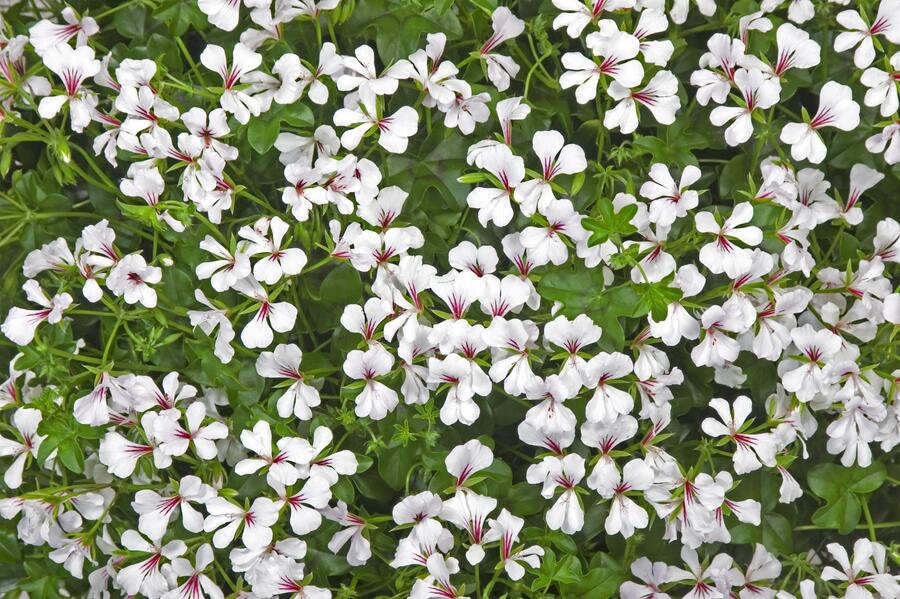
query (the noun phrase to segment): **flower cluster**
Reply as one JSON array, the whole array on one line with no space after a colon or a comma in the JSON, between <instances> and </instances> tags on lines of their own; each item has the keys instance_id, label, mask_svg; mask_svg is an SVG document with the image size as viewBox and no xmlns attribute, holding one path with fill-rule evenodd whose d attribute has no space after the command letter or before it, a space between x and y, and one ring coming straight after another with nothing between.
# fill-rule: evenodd
<instances>
[{"instance_id":1,"label":"flower cluster","mask_svg":"<svg viewBox=\"0 0 900 599\"><path fill-rule=\"evenodd\" d=\"M897 171L900 154L900 1L773 1L551 0L490 8L476 2L294 0L123 1L93 16L68 6L57 15L23 2L0 19L0 171L10 184L0 195L0 223L12 222L0 245L13 245L2 326L10 378L0 386L0 455L5 469L0 531L26 560L12 576L30 596L242 598L463 597L788 598L900 596L900 546L891 538L900 414Z\"/></svg>"}]
</instances>

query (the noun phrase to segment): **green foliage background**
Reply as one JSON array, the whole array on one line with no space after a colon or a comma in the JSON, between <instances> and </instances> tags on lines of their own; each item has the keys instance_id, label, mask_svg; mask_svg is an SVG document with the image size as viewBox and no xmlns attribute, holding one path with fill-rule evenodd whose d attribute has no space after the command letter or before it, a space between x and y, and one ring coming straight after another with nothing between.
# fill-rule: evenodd
<instances>
[{"instance_id":1,"label":"green foliage background","mask_svg":"<svg viewBox=\"0 0 900 599\"><path fill-rule=\"evenodd\" d=\"M277 390L255 373L255 354L238 347L237 359L224 366L212 355L212 342L190 329L185 313L195 307L193 266L204 259L197 243L215 228L183 201L171 182L162 204L192 224L180 235L156 228L154 214L117 191L127 163L114 169L93 156L91 135L74 135L61 123L40 125L34 111L22 107L23 122L5 121L0 127L0 313L21 302L22 262L29 251L57 237L76 238L84 226L106 217L117 231L119 248L174 260L159 286L160 309L149 310L111 302L77 315L70 326L44 328L16 365L34 371L42 384L54 384L67 402L57 407L48 392L37 401L45 416L41 432L50 436L41 453L57 448L67 474L41 485L63 484L85 470L85 447L95 447L101 431L75 424L68 405L92 386L96 371L109 366L155 377L175 370L193 384L227 389L232 432L247 428L258 419L271 420L276 435L303 434L309 427L273 418ZM452 484L442 464L448 449L476 436L495 447L496 461L476 487L528 522L521 541L548 549L539 572L504 590L511 597L609 597L615 595L636 555L677 564L680 543L666 543L659 519L628 541L602 534L606 507L587 495L585 529L572 537L545 529L542 516L549 503L523 477L531 457L522 453L515 429L526 408L496 390L471 428L441 427L434 406L403 406L380 422L359 421L352 413L353 386L342 380L340 365L357 340L337 324L344 305L365 301L367 281L348 265L324 261L280 291L300 310L296 329L283 342L297 342L304 351L304 372L325 378L323 409L313 422L327 422L367 470L336 485L334 494L373 516L370 534L375 555L366 567L352 569L324 547L336 527L329 523L309 538L308 570L317 584L345 589L343 597L389 597L410 586L414 573L388 568L398 538L386 516L399 497L426 489L442 492ZM488 86L478 61L472 61L460 75L497 99L522 94L533 110L528 120L516 124L513 143L525 152L534 131L555 128L585 149L590 163L586 178L563 181L579 211L592 215L591 228L609 236L627 233L609 210L609 199L618 191L636 192L653 161L674 167L701 166L702 207L728 207L753 195L761 160L772 153L784 119L756 125L756 136L742 147L728 148L687 84L712 32L736 31L737 17L753 10L753 1L720 2L717 14L707 20L693 11L687 23L668 32L677 49L668 68L679 78L682 109L674 126L658 127L646 114L637 133L627 136L602 129L602 114L611 101L602 94L596 104L576 105L572 94L559 90L560 55L581 45L549 27L556 10L545 0L520 0L508 4L527 24L526 33L506 46L523 69L510 91L500 95ZM811 573L805 552L872 533L898 553L900 471L895 452L881 455L871 468L844 468L825 449L823 428L809 446L811 459L790 468L806 492L794 505L777 504L779 477L761 470L742 478L737 497L758 499L764 508L761 526L734 525L732 554L748 561L754 542L761 542L784 561L787 588ZM449 38L446 56L459 62L489 36L491 0L346 0L322 22L298 21L286 26L283 40L264 52L265 62L287 50L314 61L322 39L332 39L344 55L363 42L374 46L385 64L423 47L425 33L444 31ZM192 0L131 0L123 2L74 1L72 6L97 18L102 28L91 45L111 51L115 59L151 57L160 65L159 93L181 108L215 106L214 77L196 63L207 42L231 47L239 35L213 29ZM448 249L463 239L496 244L495 234L480 227L464 201L472 183L461 183L467 146L497 127L490 121L468 138L444 127L438 114L425 119L404 156L372 157L384 172L383 185L396 185L410 193L402 218L424 231L423 258L445 270ZM282 213L279 188L285 183L273 144L280 131L306 132L330 120L336 105L334 92L328 105L278 106L232 133L241 156L226 171L238 187L235 209L220 229L226 236L262 215ZM560 300L568 314L586 313L605 330L599 348L626 351L648 312L665 304L664 290L631 285L619 271L616 283L604 289L600 272L579 266L546 270L537 287L546 301ZM839 191L846 190L849 167L861 161L885 172L887 179L865 197L866 221L852 234L823 224L817 258L841 268L869 242L879 218L898 214L898 167L886 169L882 158L865 150L874 111L865 108L861 127L835 137L822 168ZM735 393L712 382L712 370L694 368L684 348L669 353L685 374L685 383L676 388L667 448L684 464L693 464L696 456L727 463L713 444L696 441L709 398ZM35 599L60 596L61 581L76 595L85 587L45 557L48 549L19 545L12 521L0 521L0 587L11 596L26 590ZM822 47L822 64L808 72L792 71L782 90L782 105L792 111L814 106L821 81L854 77L848 55L832 51L835 5L822 2L808 29ZM776 389L775 364L742 356L740 362L757 405ZM291 231L314 265L327 256L325 223L317 217ZM900 365L893 339L879 337L866 350L883 357L877 371L888 374ZM35 22L31 2L22 2L2 14L8 27L20 34ZM199 476L227 475L239 498L255 496L261 489L226 474L221 463L199 463ZM758 205L756 222L775 223L781 216L778 206ZM390 104L413 104L417 92L402 87ZM113 508L125 523L134 520L127 500ZM765 36L756 36L754 52L773 55ZM0 356L11 361L17 350L3 339ZM678 224L670 239L687 234L687 222ZM777 252L777 240L767 238L763 247ZM74 355L76 338L86 341L85 349ZM475 579L461 577L474 595Z\"/></svg>"}]
</instances>

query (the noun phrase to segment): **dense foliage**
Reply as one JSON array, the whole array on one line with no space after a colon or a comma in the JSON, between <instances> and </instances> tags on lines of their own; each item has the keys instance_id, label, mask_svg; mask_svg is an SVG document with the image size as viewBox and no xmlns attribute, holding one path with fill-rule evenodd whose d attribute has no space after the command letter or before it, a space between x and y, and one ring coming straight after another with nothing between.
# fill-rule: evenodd
<instances>
[{"instance_id":1,"label":"dense foliage","mask_svg":"<svg viewBox=\"0 0 900 599\"><path fill-rule=\"evenodd\" d=\"M27 0L0 9L0 211L2 353L10 374L0 389L0 592L9 597L354 597L771 598L899 597L900 359L897 354L900 142L900 3L896 0L592 0L278 0Z\"/></svg>"}]
</instances>

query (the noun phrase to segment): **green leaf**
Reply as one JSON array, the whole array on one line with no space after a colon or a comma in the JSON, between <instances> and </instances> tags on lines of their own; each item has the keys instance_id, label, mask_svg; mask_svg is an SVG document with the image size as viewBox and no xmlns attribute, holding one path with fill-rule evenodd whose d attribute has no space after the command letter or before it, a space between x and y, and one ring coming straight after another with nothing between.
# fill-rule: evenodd
<instances>
[{"instance_id":1,"label":"green leaf","mask_svg":"<svg viewBox=\"0 0 900 599\"><path fill-rule=\"evenodd\" d=\"M58 456L63 465L72 472L81 474L84 470L84 455L80 445L76 440L68 440L59 446Z\"/></svg>"},{"instance_id":2,"label":"green leaf","mask_svg":"<svg viewBox=\"0 0 900 599\"><path fill-rule=\"evenodd\" d=\"M537 286L539 292L542 297L550 301L558 301L564 303L564 311L566 315L574 316L582 312L599 297L604 287L603 275L601 269L591 269L586 267L580 261L572 268L561 267L555 268L542 277Z\"/></svg>"},{"instance_id":3,"label":"green leaf","mask_svg":"<svg viewBox=\"0 0 900 599\"><path fill-rule=\"evenodd\" d=\"M833 500L848 492L861 493L871 493L878 489L886 479L887 473L883 463L877 462L866 468L856 466L848 468L835 464L821 464L813 467L806 479L812 492L822 499Z\"/></svg>"},{"instance_id":4,"label":"green leaf","mask_svg":"<svg viewBox=\"0 0 900 599\"><path fill-rule=\"evenodd\" d=\"M847 534L858 524L862 513L861 501L867 501L867 498L858 496L874 492L885 482L887 475L884 463L876 462L866 469L858 466L847 468L834 464L821 464L813 468L808 475L807 481L812 492L827 502L812 515L812 522L819 526L836 529L842 534Z\"/></svg>"},{"instance_id":5,"label":"green leaf","mask_svg":"<svg viewBox=\"0 0 900 599\"><path fill-rule=\"evenodd\" d=\"M410 469L418 462L418 454L412 446L398 446L398 447L383 449L379 454L377 462L377 470L382 479L392 488L396 490L403 489L405 485Z\"/></svg>"},{"instance_id":6,"label":"green leaf","mask_svg":"<svg viewBox=\"0 0 900 599\"><path fill-rule=\"evenodd\" d=\"M319 291L321 301L338 305L352 304L356 302L362 297L362 283L358 272L351 266L347 264L342 264L328 273L322 282Z\"/></svg>"},{"instance_id":7,"label":"green leaf","mask_svg":"<svg viewBox=\"0 0 900 599\"><path fill-rule=\"evenodd\" d=\"M268 119L256 118L252 119L248 127L247 138L252 148L260 154L264 154L272 148L280 131L280 121L277 119Z\"/></svg>"},{"instance_id":8,"label":"green leaf","mask_svg":"<svg viewBox=\"0 0 900 599\"><path fill-rule=\"evenodd\" d=\"M633 233L637 230L630 222L637 212L638 204L630 204L623 206L617 213L611 200L600 200L597 204L596 215L582 220L584 228L593 232L589 239L589 244L594 245L601 244L611 238L617 241L623 236Z\"/></svg>"},{"instance_id":9,"label":"green leaf","mask_svg":"<svg viewBox=\"0 0 900 599\"><path fill-rule=\"evenodd\" d=\"M845 493L817 510L812 517L812 523L816 525L837 530L842 534L849 534L860 521L861 513L860 501L854 494Z\"/></svg>"},{"instance_id":10,"label":"green leaf","mask_svg":"<svg viewBox=\"0 0 900 599\"><path fill-rule=\"evenodd\" d=\"M639 316L650 313L654 320L659 321L663 320L666 316L668 309L668 305L681 299L682 293L679 289L668 286L673 279L673 275L671 275L663 280L658 282L633 284L636 292L639 298L638 309L633 316Z\"/></svg>"},{"instance_id":11,"label":"green leaf","mask_svg":"<svg viewBox=\"0 0 900 599\"><path fill-rule=\"evenodd\" d=\"M164 229L157 218L157 211L156 207L147 205L134 205L128 204L117 199L116 203L123 215L127 216L145 225L158 230Z\"/></svg>"},{"instance_id":12,"label":"green leaf","mask_svg":"<svg viewBox=\"0 0 900 599\"><path fill-rule=\"evenodd\" d=\"M145 35L145 28L147 13L144 7L137 4L118 11L113 18L113 25L120 34L127 39L141 40Z\"/></svg>"}]
</instances>

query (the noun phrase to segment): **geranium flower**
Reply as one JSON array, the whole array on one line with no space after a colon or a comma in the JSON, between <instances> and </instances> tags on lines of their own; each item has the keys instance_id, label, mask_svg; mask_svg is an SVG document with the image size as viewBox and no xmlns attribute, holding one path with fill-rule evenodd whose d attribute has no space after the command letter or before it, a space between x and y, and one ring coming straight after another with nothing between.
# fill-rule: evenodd
<instances>
[{"instance_id":1,"label":"geranium flower","mask_svg":"<svg viewBox=\"0 0 900 599\"><path fill-rule=\"evenodd\" d=\"M341 144L349 150L355 149L366 134L376 128L379 132L378 144L386 150L393 153L402 153L406 151L408 139L417 132L419 116L416 110L408 106L403 106L393 114L389 116L381 116L376 103L376 95L362 91L359 95L359 103L355 109L341 108L334 114L334 122L337 127L352 127L341 135Z\"/></svg>"},{"instance_id":2,"label":"geranium flower","mask_svg":"<svg viewBox=\"0 0 900 599\"><path fill-rule=\"evenodd\" d=\"M34 337L38 326L45 321L51 324L56 324L61 321L65 310L70 307L74 299L68 293L64 293L48 297L35 279L29 279L22 287L30 301L43 307L37 310L29 310L16 307L11 308L6 318L0 327L0 331L11 341L17 345L29 345Z\"/></svg>"},{"instance_id":3,"label":"geranium flower","mask_svg":"<svg viewBox=\"0 0 900 599\"><path fill-rule=\"evenodd\" d=\"M291 381L290 385L278 399L275 406L280 417L285 418L293 414L301 420L308 420L312 418L312 408L321 404L318 390L307 383L304 376L300 371L300 365L302 358L302 352L296 344L278 344L273 352L262 352L257 359L256 364L257 373L262 377L283 379Z\"/></svg>"},{"instance_id":4,"label":"geranium flower","mask_svg":"<svg viewBox=\"0 0 900 599\"><path fill-rule=\"evenodd\" d=\"M43 97L38 106L38 112L41 118L49 119L55 117L64 105L68 104L71 129L79 134L92 120L91 116L98 102L97 96L88 90L82 89L82 85L85 80L97 74L101 69L100 61L95 59L94 50L88 46L81 46L74 49L67 44L63 43L49 47L42 58L45 66L57 75L64 85L64 94Z\"/></svg>"},{"instance_id":5,"label":"geranium flower","mask_svg":"<svg viewBox=\"0 0 900 599\"><path fill-rule=\"evenodd\" d=\"M633 133L639 123L637 107L638 104L645 106L660 124L669 125L675 121L675 114L680 107L680 101L677 95L678 81L670 71L659 71L651 79L644 88L636 91L627 88L615 80L611 83L607 92L618 104L605 113L603 123L605 128L612 129L619 128L623 134Z\"/></svg>"},{"instance_id":6,"label":"geranium flower","mask_svg":"<svg viewBox=\"0 0 900 599\"><path fill-rule=\"evenodd\" d=\"M165 560L170 561L179 557L187 551L187 546L183 541L176 539L163 544L157 539L147 540L134 530L127 530L122 534L121 541L123 547L129 551L144 554L143 560L122 568L118 572L115 577L116 582L127 594L132 595L142 594L148 597L158 597L169 590L169 584L161 571L161 567L166 564Z\"/></svg>"},{"instance_id":7,"label":"geranium flower","mask_svg":"<svg viewBox=\"0 0 900 599\"><path fill-rule=\"evenodd\" d=\"M652 469L641 459L632 459L624 466L621 475L615 466L610 464L606 476L594 478L597 482L594 488L603 498L612 499L609 513L605 521L605 529L607 534L612 535L619 533L625 538L631 537L636 529L646 528L649 522L647 512L625 493L640 492L648 489L653 482L654 476Z\"/></svg>"},{"instance_id":8,"label":"geranium flower","mask_svg":"<svg viewBox=\"0 0 900 599\"><path fill-rule=\"evenodd\" d=\"M241 342L248 348L262 348L270 346L274 337L273 330L279 332L287 332L293 328L297 315L297 308L289 302L272 302L267 293L257 281L252 276L248 276L234 284L234 289L259 303L258 309L252 320L245 325L241 332Z\"/></svg>"},{"instance_id":9,"label":"geranium flower","mask_svg":"<svg viewBox=\"0 0 900 599\"><path fill-rule=\"evenodd\" d=\"M512 220L513 212L510 200L516 188L523 180L525 173L523 158L513 155L509 147L500 145L486 150L484 155L481 159L481 166L495 177L500 187L479 187L469 192L466 201L471 208L477 209L479 222L484 226L491 222L498 226L506 226Z\"/></svg>"},{"instance_id":10,"label":"geranium flower","mask_svg":"<svg viewBox=\"0 0 900 599\"><path fill-rule=\"evenodd\" d=\"M743 98L744 105L740 107L731 107L721 106L714 109L710 114L710 121L715 125L720 127L729 121L733 121L725 132L725 139L729 146L734 146L746 142L753 133L753 125L752 116L754 111L758 109L767 109L778 102L780 94L780 85L777 79L769 78L760 71L755 69L748 70L743 68L737 70L734 75L734 80Z\"/></svg>"},{"instance_id":11,"label":"geranium flower","mask_svg":"<svg viewBox=\"0 0 900 599\"><path fill-rule=\"evenodd\" d=\"M352 379L364 381L363 389L357 396L355 402L355 413L360 417L369 417L374 420L383 419L387 414L395 409L399 402L399 398L396 391L376 379L391 372L394 361L394 357L381 346L372 346L367 351L353 350L347 355L343 367L345 374Z\"/></svg>"},{"instance_id":12,"label":"geranium flower","mask_svg":"<svg viewBox=\"0 0 900 599\"><path fill-rule=\"evenodd\" d=\"M505 5L495 8L491 16L493 32L490 38L484 42L479 52L480 58L486 62L488 78L498 91L504 91L509 88L511 78L516 76L519 70L519 65L510 57L494 53L493 50L502 43L521 34L525 28L525 22L518 18Z\"/></svg>"},{"instance_id":13,"label":"geranium flower","mask_svg":"<svg viewBox=\"0 0 900 599\"><path fill-rule=\"evenodd\" d=\"M205 572L212 563L214 558L212 549L208 543L204 543L196 550L194 566L186 559L179 557L173 559L171 563L166 565L166 573L176 581L180 578L188 578L185 582L173 589L168 591L162 595L161 599L177 599L187 597L194 599L221 599L224 595L219 587Z\"/></svg>"},{"instance_id":14,"label":"geranium flower","mask_svg":"<svg viewBox=\"0 0 900 599\"><path fill-rule=\"evenodd\" d=\"M556 198L550 182L559 175L570 175L582 172L587 168L584 150L576 144L566 144L561 133L552 130L536 132L532 139L532 146L535 154L541 163L541 178L530 179L521 183L516 189L514 196L525 216L532 216L536 211L542 211Z\"/></svg>"},{"instance_id":15,"label":"geranium flower","mask_svg":"<svg viewBox=\"0 0 900 599\"><path fill-rule=\"evenodd\" d=\"M229 65L224 49L220 46L212 44L207 45L200 57L201 63L208 69L220 75L223 83L223 92L219 99L221 107L227 112L233 114L240 123L245 124L249 122L250 116L259 116L261 109L259 102L243 91L237 89L238 84L259 67L262 61L262 57L239 42L234 47L232 53L232 63Z\"/></svg>"},{"instance_id":16,"label":"geranium flower","mask_svg":"<svg viewBox=\"0 0 900 599\"><path fill-rule=\"evenodd\" d=\"M540 462L529 467L527 473L527 481L532 484L543 484L541 495L548 499L552 498L557 488L563 489L562 493L551 508L547 511L545 516L547 524L551 530L560 530L568 535L580 531L584 524L584 512L575 489L584 476L585 472L584 459L577 454L569 454L562 458L554 456L547 456Z\"/></svg>"},{"instance_id":17,"label":"geranium flower","mask_svg":"<svg viewBox=\"0 0 900 599\"><path fill-rule=\"evenodd\" d=\"M29 40L38 55L44 57L50 49L62 45L68 45L69 40L74 37L76 47L86 46L90 37L94 35L99 31L99 27L95 19L87 15L79 16L72 7L66 6L59 12L65 24L58 24L44 18L29 29Z\"/></svg>"},{"instance_id":18,"label":"geranium flower","mask_svg":"<svg viewBox=\"0 0 900 599\"><path fill-rule=\"evenodd\" d=\"M769 433L752 434L741 432L752 409L752 402L748 397L741 395L734 400L733 405L729 407L728 402L720 398L714 398L710 400L710 405L718 414L721 422L711 418L704 419L701 425L702 431L712 437L729 437L735 444L735 453L733 454L734 472L739 475L749 473L765 465L769 467L775 466L775 454L777 450L774 437Z\"/></svg>"},{"instance_id":19,"label":"geranium flower","mask_svg":"<svg viewBox=\"0 0 900 599\"><path fill-rule=\"evenodd\" d=\"M750 203L744 202L736 205L730 216L720 225L709 211L695 214L695 225L698 232L716 235L716 240L703 246L700 251L700 262L713 273L725 273L734 280L742 272L746 272L752 264L752 251L735 245L731 240L736 239L750 246L760 245L762 238L762 230L754 226L740 226L752 221L753 208Z\"/></svg>"},{"instance_id":20,"label":"geranium flower","mask_svg":"<svg viewBox=\"0 0 900 599\"><path fill-rule=\"evenodd\" d=\"M45 440L46 436L37 434L37 430L43 418L41 411L36 409L20 407L15 412L13 416L13 424L17 433L17 440L11 440L0 436L0 456L7 456L14 457L12 464L8 465L4 473L4 483L11 489L17 489L22 485L25 466L29 457L36 460L41 443Z\"/></svg>"},{"instance_id":21,"label":"geranium flower","mask_svg":"<svg viewBox=\"0 0 900 599\"><path fill-rule=\"evenodd\" d=\"M214 488L202 482L197 476L189 475L182 478L177 484L177 490L172 494L163 495L152 490L144 489L138 490L130 506L138 516L138 530L152 540L161 540L165 534L171 520L180 510L182 525L190 532L198 533L203 530L204 517L191 503L205 505L218 495Z\"/></svg>"},{"instance_id":22,"label":"geranium flower","mask_svg":"<svg viewBox=\"0 0 900 599\"><path fill-rule=\"evenodd\" d=\"M488 519L489 529L483 540L485 544L494 541L500 541L500 560L509 579L516 581L521 579L525 573L525 568L520 562L524 563L532 568L537 568L540 564L540 557L544 555L544 549L536 545L516 550L516 545L520 533L524 524L524 520L511 514L505 507L496 519Z\"/></svg>"},{"instance_id":23,"label":"geranium flower","mask_svg":"<svg viewBox=\"0 0 900 599\"><path fill-rule=\"evenodd\" d=\"M796 160L807 159L816 165L826 157L827 148L817 131L824 127L834 127L844 131L850 131L858 126L860 106L852 99L852 88L830 80L821 88L819 109L809 121L802 123L790 123L784 126L780 136L780 140L791 145L791 156Z\"/></svg>"},{"instance_id":24,"label":"geranium flower","mask_svg":"<svg viewBox=\"0 0 900 599\"><path fill-rule=\"evenodd\" d=\"M876 55L873 36L882 35L892 43L900 43L900 4L895 0L882 0L879 4L877 13L870 26L856 10L846 10L838 13L837 18L838 23L848 30L836 36L834 42L834 49L838 52L843 52L855 47L854 58L855 67L862 69L868 67L874 60Z\"/></svg>"}]
</instances>

